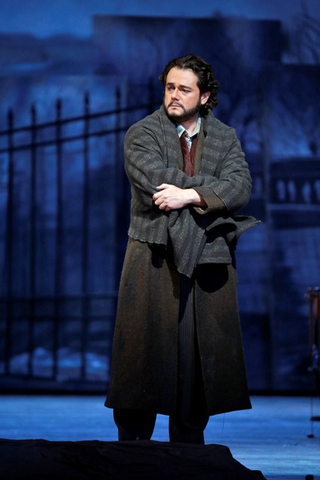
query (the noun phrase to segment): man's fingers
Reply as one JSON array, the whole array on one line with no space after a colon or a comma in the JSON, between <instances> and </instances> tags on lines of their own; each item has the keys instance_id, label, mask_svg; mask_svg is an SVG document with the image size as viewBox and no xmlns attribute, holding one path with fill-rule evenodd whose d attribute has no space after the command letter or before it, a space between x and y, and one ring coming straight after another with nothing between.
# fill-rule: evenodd
<instances>
[{"instance_id":1,"label":"man's fingers","mask_svg":"<svg viewBox=\"0 0 320 480\"><path fill-rule=\"evenodd\" d=\"M161 191L155 193L152 198L154 199L152 200L157 200L162 195L163 191L164 190L171 186L168 184L163 183L163 184L160 185L156 187L156 188Z\"/></svg>"}]
</instances>

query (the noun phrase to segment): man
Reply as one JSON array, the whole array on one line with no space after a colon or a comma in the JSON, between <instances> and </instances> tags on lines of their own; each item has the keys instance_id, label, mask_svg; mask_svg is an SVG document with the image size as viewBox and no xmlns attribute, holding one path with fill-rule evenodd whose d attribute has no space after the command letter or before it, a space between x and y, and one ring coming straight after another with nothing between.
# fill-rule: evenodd
<instances>
[{"instance_id":1,"label":"man","mask_svg":"<svg viewBox=\"0 0 320 480\"><path fill-rule=\"evenodd\" d=\"M233 217L234 213L247 204L251 191L251 179L247 164L234 130L214 118L211 110L217 103L218 82L210 65L198 56L188 55L173 60L166 66L160 78L164 86L164 100L161 108L134 125L128 130L125 141L125 168L132 187L131 216L128 244L120 284L117 320L115 330L110 384L105 405L114 409L114 418L118 428L119 440L151 439L157 413L169 415L169 433L170 441L204 444L204 431L210 415L241 409L251 408L247 388L236 293L237 283L234 254L237 239L242 232L258 222L251 217Z\"/></svg>"}]
</instances>

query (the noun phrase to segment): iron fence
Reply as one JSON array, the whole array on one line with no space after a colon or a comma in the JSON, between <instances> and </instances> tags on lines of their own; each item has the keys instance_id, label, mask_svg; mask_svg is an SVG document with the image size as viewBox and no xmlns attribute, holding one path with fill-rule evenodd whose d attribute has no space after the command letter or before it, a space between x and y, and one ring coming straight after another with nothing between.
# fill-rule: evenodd
<instances>
[{"instance_id":1,"label":"iron fence","mask_svg":"<svg viewBox=\"0 0 320 480\"><path fill-rule=\"evenodd\" d=\"M16 128L13 110L8 112L7 128L0 132L0 211L3 220L0 233L2 283L0 293L0 327L1 339L0 362L0 384L3 389L106 390L109 374L109 363L116 305L118 280L126 239L129 193L122 165L122 150L123 136L132 117L150 111L152 105L122 108L120 91L116 91L116 109L99 112L91 112L89 92L84 94L83 113L79 116L63 116L63 100L56 100L54 121L38 123L37 108L32 105L30 125Z\"/></svg>"}]
</instances>

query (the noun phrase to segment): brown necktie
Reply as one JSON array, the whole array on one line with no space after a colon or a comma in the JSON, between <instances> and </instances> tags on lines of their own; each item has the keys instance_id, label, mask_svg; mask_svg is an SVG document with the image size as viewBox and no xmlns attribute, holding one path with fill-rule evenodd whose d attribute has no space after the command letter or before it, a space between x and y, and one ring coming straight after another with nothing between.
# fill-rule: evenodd
<instances>
[{"instance_id":1,"label":"brown necktie","mask_svg":"<svg viewBox=\"0 0 320 480\"><path fill-rule=\"evenodd\" d=\"M197 137L193 139L191 149L190 151L189 149L185 135L186 135L186 132L182 132L184 133L180 136L180 140L183 156L183 170L188 176L192 177L194 174L194 167L193 163L194 161L194 157L197 141Z\"/></svg>"}]
</instances>

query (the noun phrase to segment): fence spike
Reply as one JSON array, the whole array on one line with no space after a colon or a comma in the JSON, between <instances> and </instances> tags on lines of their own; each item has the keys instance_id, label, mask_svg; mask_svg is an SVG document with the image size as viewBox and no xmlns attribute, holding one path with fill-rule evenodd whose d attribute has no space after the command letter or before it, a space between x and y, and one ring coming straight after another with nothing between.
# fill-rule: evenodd
<instances>
[{"instance_id":1,"label":"fence spike","mask_svg":"<svg viewBox=\"0 0 320 480\"><path fill-rule=\"evenodd\" d=\"M121 102L121 90L119 86L117 86L116 91L116 108L120 108Z\"/></svg>"},{"instance_id":2,"label":"fence spike","mask_svg":"<svg viewBox=\"0 0 320 480\"><path fill-rule=\"evenodd\" d=\"M62 108L62 102L61 98L57 98L56 103L56 115L58 120L60 120Z\"/></svg>"},{"instance_id":3,"label":"fence spike","mask_svg":"<svg viewBox=\"0 0 320 480\"><path fill-rule=\"evenodd\" d=\"M14 113L12 108L9 108L7 114L8 128L10 131L13 127L14 121Z\"/></svg>"},{"instance_id":4,"label":"fence spike","mask_svg":"<svg viewBox=\"0 0 320 480\"><path fill-rule=\"evenodd\" d=\"M37 118L37 114L36 107L33 103L31 106L31 122L34 126L37 122L36 123Z\"/></svg>"},{"instance_id":5,"label":"fence spike","mask_svg":"<svg viewBox=\"0 0 320 480\"><path fill-rule=\"evenodd\" d=\"M85 91L84 94L84 111L85 115L87 115L89 114L90 100L90 93L87 91Z\"/></svg>"}]
</instances>

